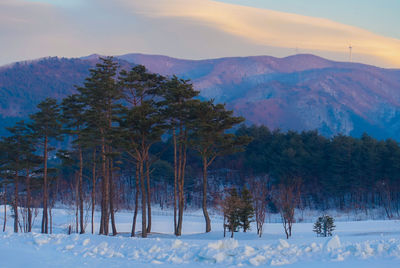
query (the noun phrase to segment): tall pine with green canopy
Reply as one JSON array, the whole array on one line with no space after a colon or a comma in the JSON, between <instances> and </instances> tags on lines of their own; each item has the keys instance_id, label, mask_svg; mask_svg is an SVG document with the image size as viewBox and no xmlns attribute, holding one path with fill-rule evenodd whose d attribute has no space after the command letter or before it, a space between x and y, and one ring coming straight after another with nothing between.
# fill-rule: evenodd
<instances>
[{"instance_id":1,"label":"tall pine with green canopy","mask_svg":"<svg viewBox=\"0 0 400 268\"><path fill-rule=\"evenodd\" d=\"M83 86L77 88L82 100L85 104L85 117L89 123L91 130L86 132L96 136L92 138L99 141L100 154L101 160L102 192L100 229L98 233L108 235L109 231L109 222L111 216L112 231L115 236L117 233L114 215L114 206L113 202L114 190L114 183L112 179L113 165L112 163L114 154L112 145L116 134L115 130L118 126L118 122L116 115L120 113L121 107L122 90L118 85L116 79L118 67L118 63L110 56L105 58L100 58L100 62L96 64L96 68L90 69L90 75L85 81Z\"/></svg>"},{"instance_id":2,"label":"tall pine with green canopy","mask_svg":"<svg viewBox=\"0 0 400 268\"><path fill-rule=\"evenodd\" d=\"M83 146L84 140L82 136L82 132L86 124L85 123L86 119L84 113L85 104L83 102L80 95L74 94L63 99L61 106L62 110L62 117L64 125L64 132L70 135L75 136L73 143L75 149L78 155L79 161L78 182L79 208L79 214L80 232L81 234L85 233L84 219L83 194Z\"/></svg>"},{"instance_id":3,"label":"tall pine with green canopy","mask_svg":"<svg viewBox=\"0 0 400 268\"><path fill-rule=\"evenodd\" d=\"M23 121L19 121L13 127L7 128L8 131L11 135L2 139L2 149L4 153L5 161L1 167L2 172L2 176L8 179L8 181L14 183L14 198L12 204L13 204L14 218L14 232L18 232L19 228L19 213L18 209L19 205L19 185L22 181L23 173L28 171L25 169L33 157L32 156L35 150L32 141L29 129ZM30 207L26 208L30 210Z\"/></svg>"},{"instance_id":4,"label":"tall pine with green canopy","mask_svg":"<svg viewBox=\"0 0 400 268\"><path fill-rule=\"evenodd\" d=\"M98 168L99 156L98 152L101 141L100 136L96 128L96 124L86 117L86 109L84 115L85 123L84 127L80 132L79 143L82 148L86 154L86 160L87 166L91 165L90 169L91 171L91 183L92 187L91 192L91 232L93 235L95 231L94 228L94 218L96 202L96 186L98 177L100 172L97 172Z\"/></svg>"},{"instance_id":5,"label":"tall pine with green canopy","mask_svg":"<svg viewBox=\"0 0 400 268\"><path fill-rule=\"evenodd\" d=\"M191 121L192 132L190 138L190 145L200 155L202 160L203 182L203 194L202 207L206 225L206 232L211 232L211 221L207 209L207 171L209 167L218 156L230 154L243 150L245 145L246 145L250 142L250 138L247 136L237 136L231 133L226 132L244 121L244 118L233 116L233 111L227 110L226 109L224 104L214 104L212 100L195 103L192 109L194 120Z\"/></svg>"},{"instance_id":6,"label":"tall pine with green canopy","mask_svg":"<svg viewBox=\"0 0 400 268\"><path fill-rule=\"evenodd\" d=\"M13 128L8 128L8 131L12 134L11 138L14 137L13 139L19 143L14 146L12 146L11 150L6 150L9 154L13 150L17 151L12 155L20 155L19 162L22 168L20 172L21 174L19 177L20 182L23 182L23 175L25 179L25 203L23 204L24 208L21 213L23 213L22 218L25 219L24 224L21 228L26 232L31 232L32 228L33 221L32 200L32 178L33 174L39 174L42 172L39 167L42 162L42 158L38 155L37 155L35 146L36 142L35 138L31 130L28 126L24 121L18 121Z\"/></svg>"},{"instance_id":7,"label":"tall pine with green canopy","mask_svg":"<svg viewBox=\"0 0 400 268\"><path fill-rule=\"evenodd\" d=\"M138 204L139 182L140 183L142 214L142 237L147 237L147 233L151 231L151 202L149 150L154 143L160 141L162 134L164 134L166 126L164 122L164 116L161 112L158 102L161 100L157 94L161 92L160 88L162 85L164 78L160 75L149 73L144 66L139 65L133 68L130 72L122 71L119 78L120 84L123 90L125 100L129 103L129 107L124 110L121 125L124 132L124 141L127 153L136 161L136 188L135 209L132 227L131 236L135 236L135 230Z\"/></svg>"},{"instance_id":8,"label":"tall pine with green canopy","mask_svg":"<svg viewBox=\"0 0 400 268\"><path fill-rule=\"evenodd\" d=\"M176 75L167 80L162 89L161 93L159 94L162 98L161 107L167 124L172 133L174 153L174 232L176 236L180 236L182 231L184 203L185 205L184 194L184 190L185 174L187 157L188 141L191 131L191 126L193 126L193 107L199 101L192 98L198 96L199 92L195 90L189 80L179 79Z\"/></svg>"},{"instance_id":9,"label":"tall pine with green canopy","mask_svg":"<svg viewBox=\"0 0 400 268\"><path fill-rule=\"evenodd\" d=\"M39 146L42 150L43 156L43 212L41 228L41 233L48 233L48 172L48 154L51 148L49 145L50 141L54 139L60 139L61 135L60 109L55 99L48 98L43 101L37 105L39 110L38 112L30 116L31 121L30 128L32 129L34 137L36 138Z\"/></svg>"}]
</instances>

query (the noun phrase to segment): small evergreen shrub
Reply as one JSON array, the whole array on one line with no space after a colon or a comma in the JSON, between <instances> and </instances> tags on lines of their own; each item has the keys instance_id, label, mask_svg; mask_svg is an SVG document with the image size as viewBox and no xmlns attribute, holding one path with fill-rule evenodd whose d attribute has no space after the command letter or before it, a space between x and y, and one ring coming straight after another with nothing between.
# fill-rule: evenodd
<instances>
[{"instance_id":1,"label":"small evergreen shrub","mask_svg":"<svg viewBox=\"0 0 400 268\"><path fill-rule=\"evenodd\" d=\"M324 215L320 217L319 217L315 223L314 224L313 230L317 235L318 236L324 236L322 237L332 236L332 233L335 229L334 221L333 217L332 217L328 215Z\"/></svg>"},{"instance_id":2,"label":"small evergreen shrub","mask_svg":"<svg viewBox=\"0 0 400 268\"><path fill-rule=\"evenodd\" d=\"M254 220L254 215L253 198L251 192L245 187L244 187L240 196L236 189L237 188L231 188L228 193L225 199L223 200L222 207L224 215L224 237L226 228L231 232L231 237L233 237L233 233L238 231L242 227L244 232L250 229L250 225Z\"/></svg>"},{"instance_id":3,"label":"small evergreen shrub","mask_svg":"<svg viewBox=\"0 0 400 268\"><path fill-rule=\"evenodd\" d=\"M251 193L247 188L245 185L244 187L241 194L241 201L240 199L241 204L239 212L239 217L240 225L245 233L248 230L250 230L250 225L254 220L254 213L255 213L253 205L253 198Z\"/></svg>"},{"instance_id":4,"label":"small evergreen shrub","mask_svg":"<svg viewBox=\"0 0 400 268\"><path fill-rule=\"evenodd\" d=\"M229 194L225 199L223 203L224 223L224 229L227 228L231 233L231 237L233 237L233 233L238 231L238 230L240 226L240 217L241 201L237 191L236 188L231 188L228 193Z\"/></svg>"}]
</instances>

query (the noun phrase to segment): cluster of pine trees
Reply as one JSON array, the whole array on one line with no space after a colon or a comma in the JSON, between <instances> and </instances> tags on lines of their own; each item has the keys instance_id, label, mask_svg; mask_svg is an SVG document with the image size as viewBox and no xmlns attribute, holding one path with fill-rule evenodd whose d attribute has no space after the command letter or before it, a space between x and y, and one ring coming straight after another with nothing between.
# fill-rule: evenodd
<instances>
[{"instance_id":1,"label":"cluster of pine trees","mask_svg":"<svg viewBox=\"0 0 400 268\"><path fill-rule=\"evenodd\" d=\"M241 177L246 178L253 176L263 176L267 174L273 179L271 184L278 185L294 178L301 179L302 203L307 207L321 209L335 208L344 209L364 209L376 207L384 207L388 218L399 215L400 203L400 147L398 142L392 139L378 140L364 133L360 138L342 135L337 135L329 138L321 135L316 131L306 131L300 132L292 131L284 132L277 130L272 131L264 126L242 126L236 132L237 136L244 135L252 137L252 142L246 147L246 151L221 159L216 165L234 167L241 171Z\"/></svg>"},{"instance_id":2,"label":"cluster of pine trees","mask_svg":"<svg viewBox=\"0 0 400 268\"><path fill-rule=\"evenodd\" d=\"M253 219L255 213L253 205L253 199L252 195L245 185L240 194L240 195L235 187L229 189L227 195L222 202L221 207L223 213L224 219L224 238L226 235L226 227L231 233L231 238L233 238L234 232L237 232L239 228L242 228L244 233L245 232L250 229L250 223L254 221Z\"/></svg>"},{"instance_id":3,"label":"cluster of pine trees","mask_svg":"<svg viewBox=\"0 0 400 268\"><path fill-rule=\"evenodd\" d=\"M261 236L267 208L281 214L286 236L290 238L295 208L316 208L365 209L382 206L388 218L400 215L400 145L392 139L379 141L365 134L360 138L339 135L327 138L314 131L303 132L271 130L264 126L239 126L245 119L236 116L222 104L201 100L189 80L184 80L175 76L165 77L148 72L143 65L125 71L111 58L103 58L90 72L84 83L76 88L76 93L58 102L53 99L44 99L26 122L20 121L8 129L9 135L0 139L0 182L3 188L3 203L12 205L14 217L14 231L31 231L38 207L43 208L41 229L43 233L52 232L52 209L56 201L73 198L76 213L75 230L84 234L88 205L91 211L91 233L95 232L94 212L97 206L100 210L99 234L117 234L115 212L121 208L133 209L132 236L137 234L136 220L141 209L141 236L146 237L151 230L151 206L156 202L173 208L174 234L182 235L183 213L188 204L202 206L207 232L212 230L207 206L221 206L221 196L226 198L222 211L227 215L237 215L224 223L233 232L240 226L246 231L249 223L240 223L238 211L243 208L243 202L235 201L220 189L236 187L240 193L248 193L243 186L247 184L251 188L253 210L249 209L257 224L257 233ZM10 188L14 193L7 193Z\"/></svg>"},{"instance_id":4,"label":"cluster of pine trees","mask_svg":"<svg viewBox=\"0 0 400 268\"><path fill-rule=\"evenodd\" d=\"M190 81L173 77L165 77L148 72L144 66L136 66L130 70L121 70L112 57L102 58L86 79L83 85L76 88L77 93L65 98L58 104L56 100L48 98L38 105L38 112L31 115L28 122L19 122L13 127L8 129L10 136L1 138L0 147L0 163L2 184L5 191L10 184L14 186L14 195L10 201L14 211L14 231L18 232L21 223L18 213L19 206L24 208L23 224L25 231L31 231L33 203L43 208L42 223L42 233L52 232L52 219L51 210L55 201L68 191L75 192L76 206L76 232L85 233L84 212L84 202L87 192L85 186L91 188L91 213L92 233L94 233L94 213L96 205L100 203L101 218L99 228L99 234L108 235L111 223L112 235L117 234L115 215L118 204L118 186L124 174L131 172L135 180L135 190L134 213L131 236L135 236L138 211L141 207L141 236L146 237L151 230L151 177L154 170L152 166L159 158L159 152L153 154L152 147L161 142L163 137L169 137L173 147L173 160L169 165L173 166L173 185L174 233L181 236L185 203L185 176L188 149L196 152L201 160L203 185L203 210L206 223L206 233L212 229L207 209L207 170L217 157L242 150L249 141L247 136L238 136L226 131L245 120L240 117L234 117L232 111L226 110L224 104L216 104L212 101L202 101L196 98L199 92L194 90ZM56 154L58 160L57 164L47 165ZM97 197L96 189L100 189L100 201ZM4 194L5 205L8 200ZM55 151L55 146L62 149Z\"/></svg>"}]
</instances>

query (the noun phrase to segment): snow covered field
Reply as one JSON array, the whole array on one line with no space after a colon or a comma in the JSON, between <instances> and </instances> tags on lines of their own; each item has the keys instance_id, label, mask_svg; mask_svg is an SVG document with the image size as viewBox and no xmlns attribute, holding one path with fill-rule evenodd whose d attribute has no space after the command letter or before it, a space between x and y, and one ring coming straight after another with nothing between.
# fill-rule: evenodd
<instances>
[{"instance_id":1,"label":"snow covered field","mask_svg":"<svg viewBox=\"0 0 400 268\"><path fill-rule=\"evenodd\" d=\"M336 222L337 227L333 237L326 238L318 237L312 232L312 223L295 223L293 231L293 237L286 241L281 223L268 223L264 225L264 234L262 238L258 238L254 231L247 233L235 233L235 239L223 238L221 217L213 217L213 231L207 234L203 234L204 224L200 212L192 212L184 217L183 237L176 238L172 233L172 218L168 212L156 211L153 217L153 233L146 239L128 237L131 227L132 213L124 212L117 213L118 231L122 233L116 237L107 237L89 234L81 235L66 235L68 223L73 223L73 213L63 209L55 209L54 214L54 235L39 235L40 219L36 218L34 232L30 234L13 234L12 229L12 219L8 218L8 227L5 233L0 233L0 267L163 267L232 267L273 266L282 265L289 267L400 267L400 221L364 221Z\"/></svg>"}]
</instances>

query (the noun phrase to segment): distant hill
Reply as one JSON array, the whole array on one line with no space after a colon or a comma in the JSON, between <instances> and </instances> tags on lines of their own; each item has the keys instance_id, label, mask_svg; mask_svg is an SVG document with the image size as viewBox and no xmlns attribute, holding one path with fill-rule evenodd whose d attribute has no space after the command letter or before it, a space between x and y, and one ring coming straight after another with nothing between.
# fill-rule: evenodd
<instances>
[{"instance_id":1,"label":"distant hill","mask_svg":"<svg viewBox=\"0 0 400 268\"><path fill-rule=\"evenodd\" d=\"M166 75L175 74L183 78L191 78L196 89L200 90L202 98L213 98L218 102L225 102L229 108L235 110L236 114L244 116L248 123L264 124L272 128L303 130L318 129L322 134L329 135L340 133L358 136L365 131L378 138L400 138L400 70L386 69L355 63L335 62L311 55L297 55L284 58L277 58L266 56L225 58L205 60L185 60L156 55L128 54L117 57L122 65L127 68L136 64L143 64L151 71ZM61 98L74 91L74 85L80 85L89 73L88 69L95 65L99 55L92 55L81 59L48 58L0 67L0 114L3 124L8 124L17 118L25 117L34 110L37 103L47 96Z\"/></svg>"}]
</instances>

